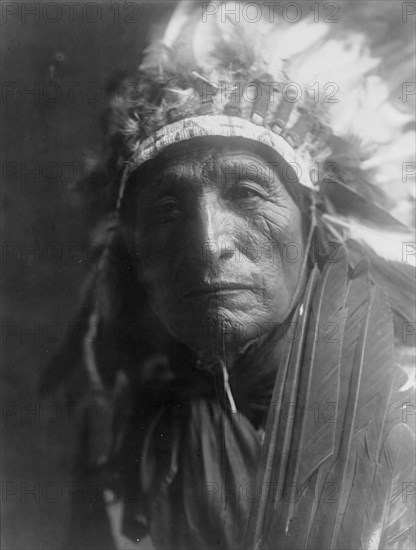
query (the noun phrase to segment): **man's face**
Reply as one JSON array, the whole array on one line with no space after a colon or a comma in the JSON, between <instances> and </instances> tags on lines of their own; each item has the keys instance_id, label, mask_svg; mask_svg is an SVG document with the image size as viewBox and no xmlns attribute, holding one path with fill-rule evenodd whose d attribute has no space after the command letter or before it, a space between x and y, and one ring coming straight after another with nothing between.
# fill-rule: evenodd
<instances>
[{"instance_id":1,"label":"man's face","mask_svg":"<svg viewBox=\"0 0 416 550\"><path fill-rule=\"evenodd\" d=\"M171 147L168 155L155 160L149 169L140 173L139 181L130 183L138 186L135 231L136 246L139 252L140 270L152 304L163 323L174 336L200 352L226 345L242 346L255 337L274 328L288 316L292 299L299 281L304 248L301 213L261 148L241 147L224 138L214 141L197 139Z\"/></svg>"}]
</instances>

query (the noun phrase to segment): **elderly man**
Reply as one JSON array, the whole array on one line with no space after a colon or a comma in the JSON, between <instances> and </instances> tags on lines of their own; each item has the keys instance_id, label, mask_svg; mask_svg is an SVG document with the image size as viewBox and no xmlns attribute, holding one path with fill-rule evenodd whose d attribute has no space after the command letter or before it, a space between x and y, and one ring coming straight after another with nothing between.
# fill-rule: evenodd
<instances>
[{"instance_id":1,"label":"elderly man","mask_svg":"<svg viewBox=\"0 0 416 550\"><path fill-rule=\"evenodd\" d=\"M123 423L118 413L109 421L89 425L90 466L103 487L115 539L123 532L136 542L149 533L156 549L412 548L414 519L411 492L413 431L402 419L402 405L409 397L404 355L394 343L403 323L412 323L412 278L406 266L381 259L367 243L349 238L351 227L381 227L387 232L402 232L404 228L371 200L378 195L358 166L351 167L354 141L332 131L325 107L288 77L287 46L295 39L275 24L263 42L230 21L200 24L186 2L181 4L168 26L162 41L149 50L129 100L114 102L110 130L114 152L110 165L117 184L117 213L103 229L105 245L79 317L84 328L79 350L90 393L105 411L126 411L124 387L128 387L132 409ZM111 541L100 541L93 519L100 505L81 507L68 548L87 547L86 523L92 524L93 547L110 548ZM301 75L300 51L311 64L306 50L313 44L309 35L292 53L296 74ZM281 57L258 58L267 45L282 49ZM347 52L358 67L363 52ZM326 61L317 54L321 37L319 30L314 44L320 65ZM342 42L333 45L344 56L348 50ZM371 65L367 58L360 79Z\"/></svg>"}]
</instances>

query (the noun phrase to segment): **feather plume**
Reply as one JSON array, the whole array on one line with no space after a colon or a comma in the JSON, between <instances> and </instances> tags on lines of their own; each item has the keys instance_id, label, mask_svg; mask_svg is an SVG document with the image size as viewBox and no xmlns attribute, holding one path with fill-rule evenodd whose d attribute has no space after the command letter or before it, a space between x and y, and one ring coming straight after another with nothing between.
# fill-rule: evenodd
<instances>
[{"instance_id":1,"label":"feather plume","mask_svg":"<svg viewBox=\"0 0 416 550\"><path fill-rule=\"evenodd\" d=\"M394 343L391 322L391 315L383 296L377 299L377 290L370 299L370 311L368 317L368 323L373 334L363 332L366 341L360 359L360 367L357 360L353 370L359 369L360 386L357 390L356 411L351 435L356 441L356 448L351 439L349 446L356 449L357 455L348 459L354 463L354 475L351 481L351 488L350 493L344 489L346 484L340 485L340 507L345 497L347 503L338 516L333 535L333 548L341 547L347 543L359 546L360 526L363 520L362 502L364 496L370 493L374 478L376 467L380 459L380 452L384 435L384 426L387 418L388 404L393 386L394 374L394 366L393 355ZM348 468L346 458L344 467ZM355 541L353 532L357 538Z\"/></svg>"},{"instance_id":2,"label":"feather plume","mask_svg":"<svg viewBox=\"0 0 416 550\"><path fill-rule=\"evenodd\" d=\"M329 504L321 501L321 516L326 518L325 525L317 522L312 531L310 545L317 544L334 549L345 543L345 537L354 548L357 543L352 539L361 531L355 527L354 521L359 522L362 499L362 491L370 488L375 466L378 460L385 416L393 371L393 339L390 313L383 296L377 289L371 288L365 315L361 320L358 340L354 350L354 358L348 391L348 399L346 405L345 416L341 425L342 433L337 459L325 481L337 488L336 502ZM344 358L351 357L351 347L343 352L343 364L348 365Z\"/></svg>"},{"instance_id":3,"label":"feather plume","mask_svg":"<svg viewBox=\"0 0 416 550\"><path fill-rule=\"evenodd\" d=\"M393 368L393 354L394 344L392 318L385 295L369 281L369 262L364 259L346 281L346 257L342 255L340 263L327 265L315 290L311 314L311 323L324 324L333 321L339 323L341 337L331 351L331 344L315 341L315 334L302 341L299 379L289 371L284 377L284 388L279 387L281 402L288 398L295 400L297 415L268 423L265 442L271 442L275 436L280 441L269 456L264 452L259 484L277 487L273 508L256 511L257 528L249 541L252 547L260 549L280 548L285 549L302 548L306 549L350 547L359 548L379 548L378 544L394 517L385 511L395 504L392 491L397 491L400 477L404 475L403 467L390 464L385 467L379 465L391 451L385 433L393 433L399 421L392 408L397 408L397 392L404 379L400 377L395 381L398 370ZM334 403L335 423L315 423L310 410L314 399L319 403L329 399ZM397 518L401 540L408 540L409 516ZM371 495L373 487L382 497L382 504L376 504ZM361 531L367 541L370 546L362 546ZM394 490L389 482L395 478ZM383 484L382 489L377 490L377 484Z\"/></svg>"},{"instance_id":4,"label":"feather plume","mask_svg":"<svg viewBox=\"0 0 416 550\"><path fill-rule=\"evenodd\" d=\"M414 323L416 319L416 301L414 239L414 232L399 222L378 206L364 197L337 183L328 195L327 199L338 201L342 206L337 207L342 211L335 214L323 214L320 218L324 226L337 241L343 242L347 250L349 264L353 268L365 257L369 260L371 267L370 273L373 282L386 291L394 316L395 331L398 339L402 341L403 323Z\"/></svg>"},{"instance_id":5,"label":"feather plume","mask_svg":"<svg viewBox=\"0 0 416 550\"><path fill-rule=\"evenodd\" d=\"M346 290L347 276L347 264L345 256L341 256L336 263L328 264L315 294L308 328L310 332L306 344L298 396L301 417L291 451L293 455L287 475L293 485L293 490L289 498L289 505L287 513L285 530L287 533L297 511L296 495L300 491L304 491L312 476L326 460L332 456L335 451L335 438L340 386L341 356L342 337L347 311L343 303Z\"/></svg>"},{"instance_id":6,"label":"feather plume","mask_svg":"<svg viewBox=\"0 0 416 550\"><path fill-rule=\"evenodd\" d=\"M317 498L322 491L323 473L323 466L336 452L337 431L339 433L338 416L340 391L342 338L347 312L344 301L347 288L347 264L345 253L341 250L336 263L327 263L315 291L302 359L302 364L297 394L293 403L296 414L291 419L294 436L290 447L288 465L283 481L284 488L279 500L275 502L275 514L271 522L265 542L267 549L276 539L276 533L280 534L279 547L290 549L305 546L315 519ZM299 522L303 523L303 528L299 528Z\"/></svg>"},{"instance_id":7,"label":"feather plume","mask_svg":"<svg viewBox=\"0 0 416 550\"><path fill-rule=\"evenodd\" d=\"M414 530L415 520L414 499L407 498L407 513L404 513L403 500L406 496L404 490L409 481L415 479L414 449L414 433L408 425L397 424L385 431L387 435L381 449L378 461L375 465L374 472L363 514L362 506L359 507L360 519L362 526L360 540L356 543L361 544L360 548L398 548L403 549L412 547L412 540L414 540Z\"/></svg>"},{"instance_id":8,"label":"feather plume","mask_svg":"<svg viewBox=\"0 0 416 550\"><path fill-rule=\"evenodd\" d=\"M380 462L381 472L373 486L374 498L379 497L379 501L384 503L382 512L381 534L379 548L385 548L410 549L414 546L416 513L415 506L415 499L409 498L409 494L413 492L414 486L411 480L415 480L415 464L414 459L415 437L409 426L402 424L392 429L388 435L384 444L382 456ZM366 512L366 519L370 517L373 507L373 502L369 502ZM389 472L389 476L383 477L383 470ZM367 533L370 525L366 521ZM363 536L367 535L364 530ZM376 483L379 490L375 488Z\"/></svg>"},{"instance_id":9,"label":"feather plume","mask_svg":"<svg viewBox=\"0 0 416 550\"><path fill-rule=\"evenodd\" d=\"M299 328L299 336L286 352L286 361L278 370L267 421L259 468L257 474L257 486L262 488L258 507L251 513L247 529L246 548L262 549L263 540L267 532L267 527L273 516L274 506L269 506L274 500L279 499L283 485L292 433L292 426L290 422L283 422L283 415L284 405L292 402L295 397L302 357L308 317L312 303L313 293L319 277L319 270L315 267L311 273L301 304L294 319L295 326Z\"/></svg>"},{"instance_id":10,"label":"feather plume","mask_svg":"<svg viewBox=\"0 0 416 550\"><path fill-rule=\"evenodd\" d=\"M385 290L389 298L390 305L394 314L395 331L398 339L403 341L403 323L414 323L416 314L415 305L415 271L413 266L403 261L390 261L377 254L367 243L351 239L347 241L348 251L352 266L357 264L358 258L367 257L371 263L371 278L377 285ZM386 240L386 247L390 243ZM403 241L401 244L405 243L410 241ZM394 245L397 247L397 240Z\"/></svg>"}]
</instances>

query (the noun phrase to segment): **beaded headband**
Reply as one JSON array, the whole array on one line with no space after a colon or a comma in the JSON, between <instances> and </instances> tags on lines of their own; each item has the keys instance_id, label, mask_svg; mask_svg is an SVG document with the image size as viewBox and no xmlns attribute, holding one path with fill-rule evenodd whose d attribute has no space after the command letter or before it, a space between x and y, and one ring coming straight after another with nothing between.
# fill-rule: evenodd
<instances>
[{"instance_id":1,"label":"beaded headband","mask_svg":"<svg viewBox=\"0 0 416 550\"><path fill-rule=\"evenodd\" d=\"M297 181L309 189L313 189L313 184L311 179L310 168L301 155L297 155L295 150L284 137L267 127L257 125L250 121L235 117L222 115L203 115L184 119L162 127L146 139L136 145L136 149L123 174L123 184L120 190L120 201L124 191L124 186L130 174L145 162L152 159L169 145L199 137L216 136L220 137L241 138L263 144L277 152L292 170L296 177Z\"/></svg>"}]
</instances>

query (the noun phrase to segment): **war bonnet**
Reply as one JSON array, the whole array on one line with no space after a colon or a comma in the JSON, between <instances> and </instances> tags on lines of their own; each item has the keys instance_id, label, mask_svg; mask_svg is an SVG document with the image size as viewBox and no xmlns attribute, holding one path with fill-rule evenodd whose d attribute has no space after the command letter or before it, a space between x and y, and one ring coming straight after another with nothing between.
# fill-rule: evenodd
<instances>
[{"instance_id":1,"label":"war bonnet","mask_svg":"<svg viewBox=\"0 0 416 550\"><path fill-rule=\"evenodd\" d=\"M118 165L126 168L123 179L139 166L173 143L201 136L241 137L263 143L276 151L296 171L297 180L307 188L323 191L324 184L335 180L348 185L369 198L382 201L382 193L369 183L391 184L392 164L401 169L397 160L398 149L404 156L411 146L412 130L409 126L413 118L408 105L399 102L391 92L392 84L380 77L380 58L373 57L369 37L359 32L346 33L333 24L318 22L307 16L294 24L282 19L264 17L254 23L238 11L245 3L239 3L227 12L227 3L221 3L221 9L209 9L209 5L184 1L179 3L165 29L151 43L145 51L136 80L129 79L112 102L109 129L112 142L118 144ZM382 157L382 170L373 171ZM399 170L394 177L400 178Z\"/></svg>"}]
</instances>

